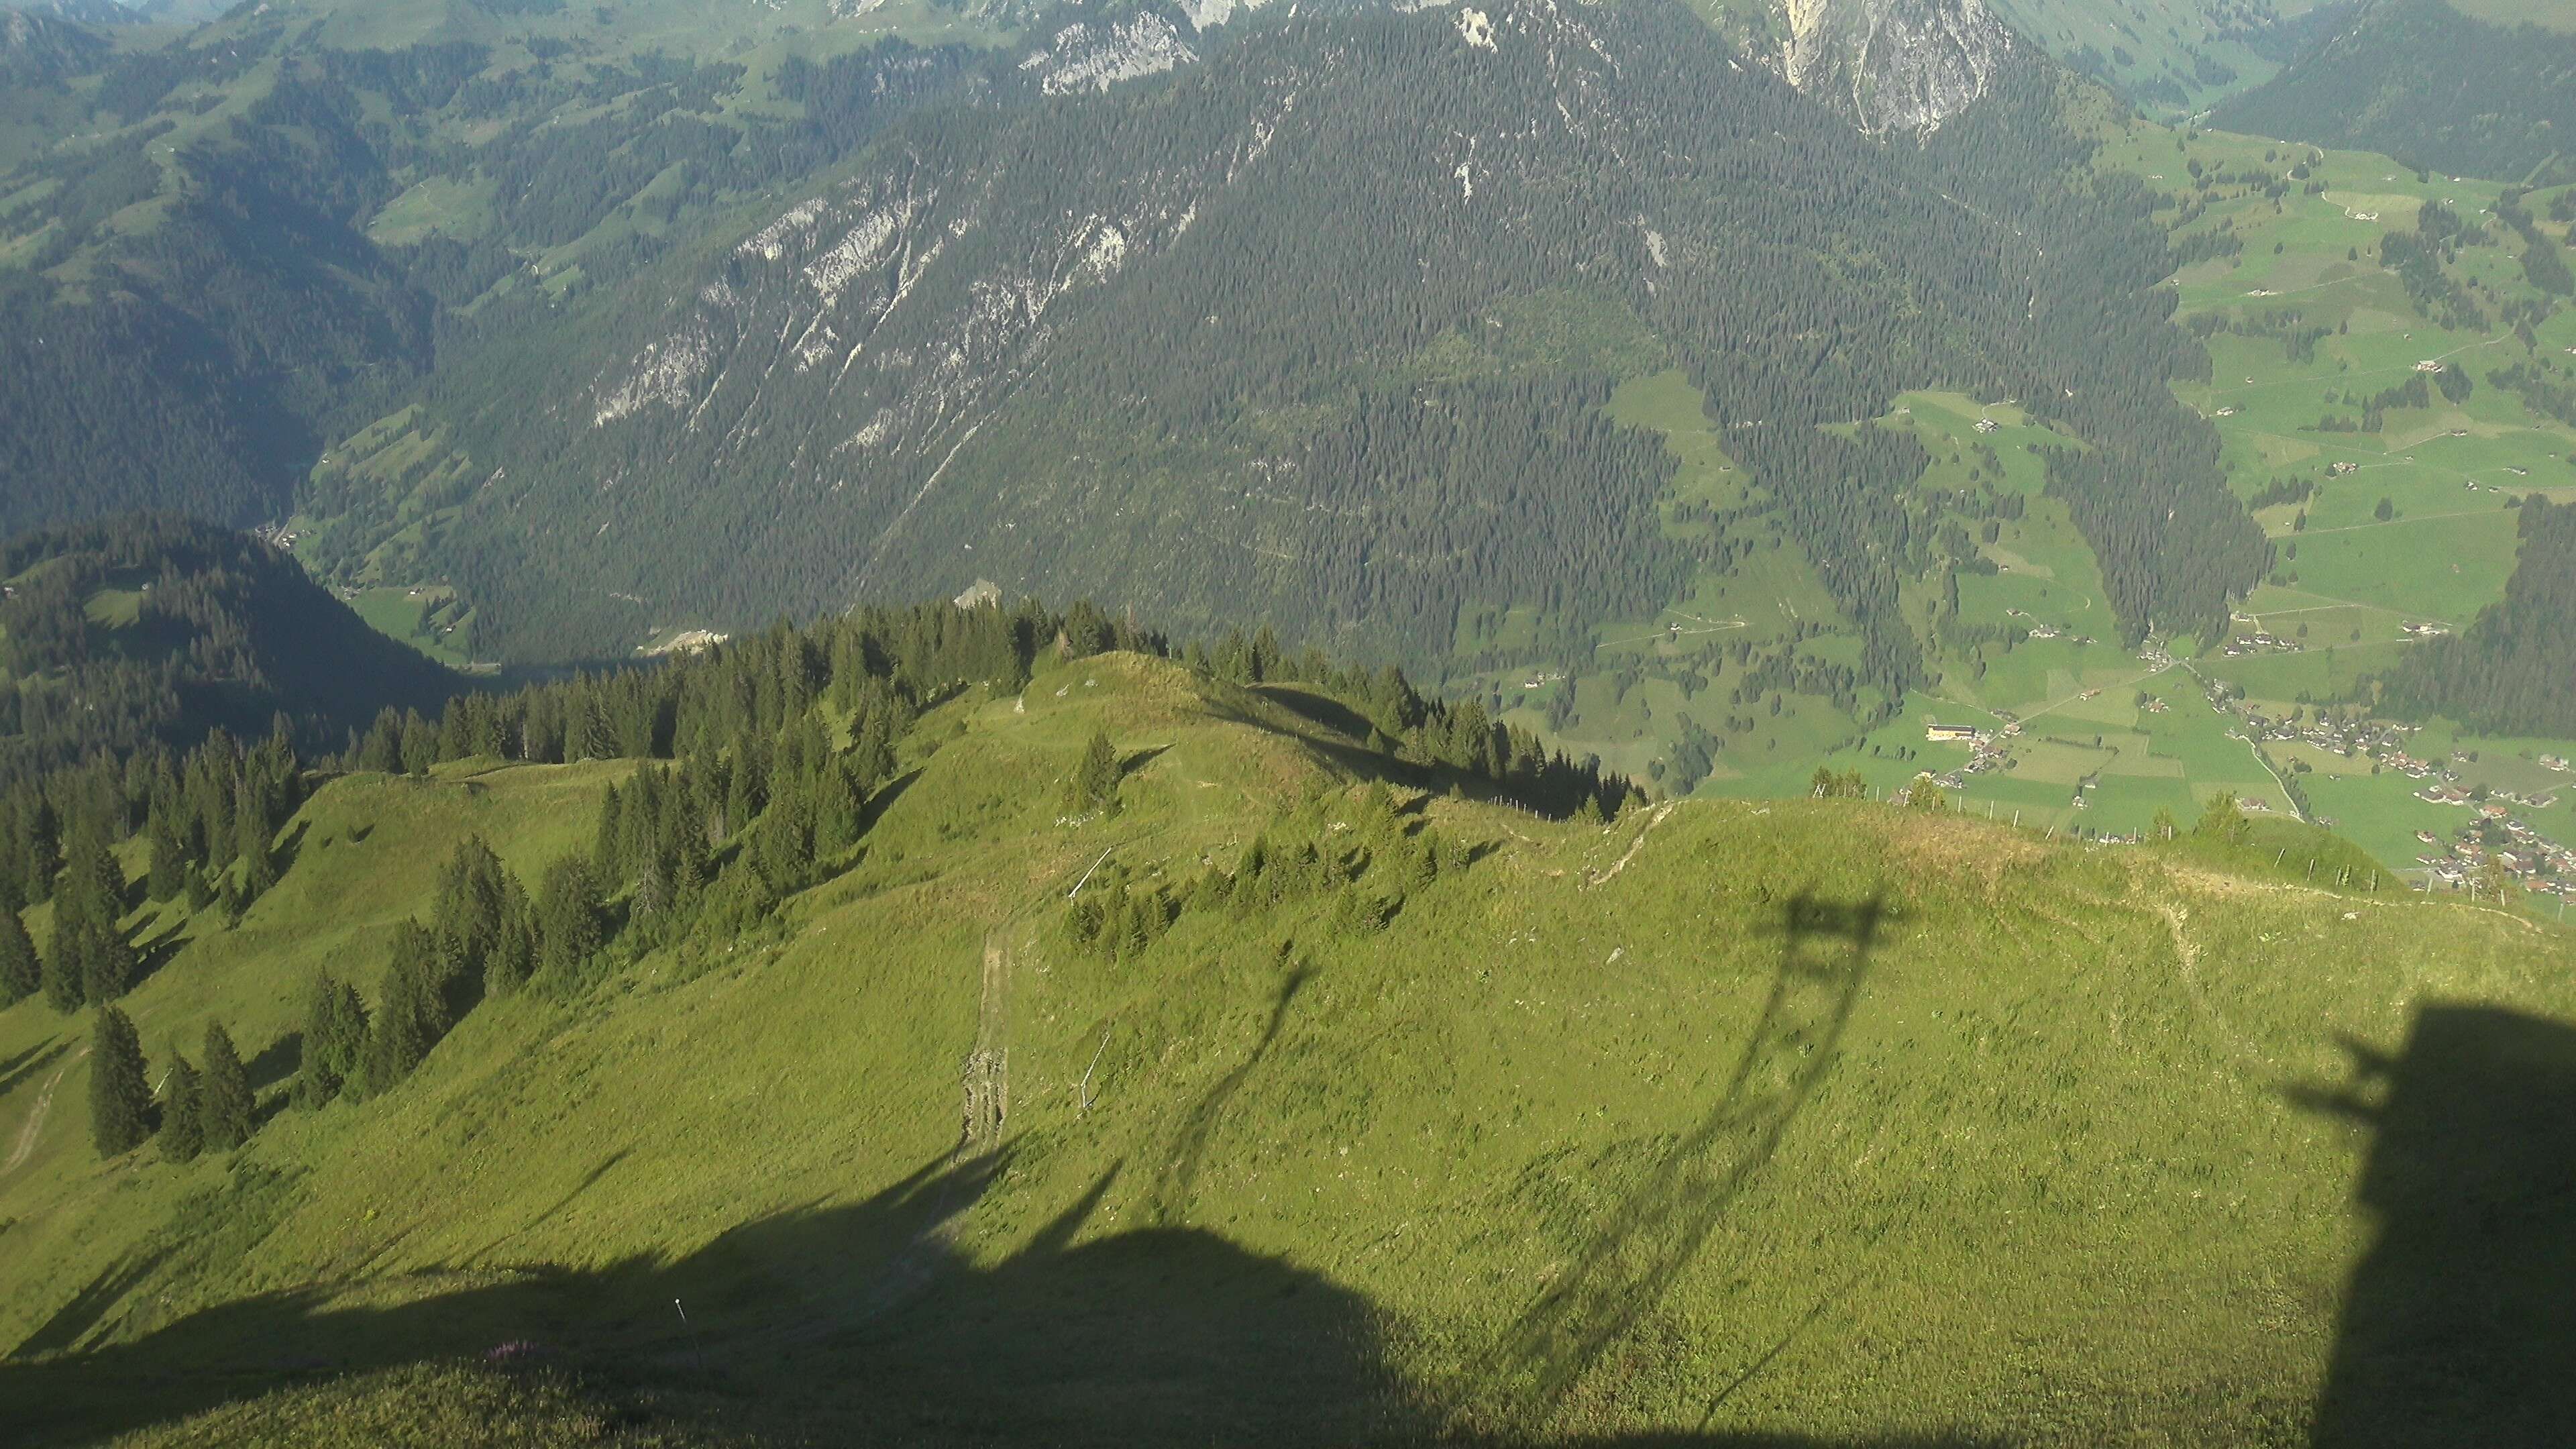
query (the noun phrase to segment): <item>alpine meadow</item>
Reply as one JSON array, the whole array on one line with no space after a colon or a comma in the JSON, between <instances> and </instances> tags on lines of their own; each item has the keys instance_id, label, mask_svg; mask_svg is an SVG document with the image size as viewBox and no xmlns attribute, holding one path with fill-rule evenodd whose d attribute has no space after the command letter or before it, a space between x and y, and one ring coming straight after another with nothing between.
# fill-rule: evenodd
<instances>
[{"instance_id":1,"label":"alpine meadow","mask_svg":"<svg viewBox=\"0 0 2576 1449\"><path fill-rule=\"evenodd\" d=\"M0 1444L70 1446L1406 1446L1754 1449L2556 1446L2576 1428L2576 164L2576 20L2537 0L726 0L0 0Z\"/></svg>"}]
</instances>

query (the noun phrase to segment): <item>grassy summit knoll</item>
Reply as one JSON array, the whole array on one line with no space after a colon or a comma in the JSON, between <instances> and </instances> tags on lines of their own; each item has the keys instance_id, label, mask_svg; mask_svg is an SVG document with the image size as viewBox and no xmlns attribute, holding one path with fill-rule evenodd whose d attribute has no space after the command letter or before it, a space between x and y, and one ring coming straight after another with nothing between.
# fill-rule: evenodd
<instances>
[{"instance_id":1,"label":"grassy summit knoll","mask_svg":"<svg viewBox=\"0 0 2576 1449\"><path fill-rule=\"evenodd\" d=\"M574 991L525 990L480 1005L400 1084L364 1102L289 1108L297 1001L320 968L371 984L395 920L427 908L441 860L469 832L522 873L589 838L601 782L634 766L447 764L427 778L341 777L302 807L291 864L235 929L193 935L124 1001L155 1064L221 1013L273 1118L231 1155L98 1158L85 1135L89 1026L27 1000L0 1016L0 1410L18 1443L1361 1443L1426 1439L1710 1443L2536 1443L2569 1409L2571 1098L2576 1092L2576 952L2556 929L2469 904L2335 882L2368 866L2325 836L2276 825L2133 848L2071 846L1956 815L1852 801L1647 804L1608 825L1543 820L1372 755L1339 704L1119 653L1040 666L1025 690L972 686L913 727L852 864L737 941L653 950ZM1081 943L1082 904L1191 884L1191 905L1140 949ZM1096 730L1115 743L1119 810L1074 813L1066 792ZM1300 890L1307 848L1371 862L1353 886ZM1214 890L1260 840L1268 885Z\"/></svg>"}]
</instances>

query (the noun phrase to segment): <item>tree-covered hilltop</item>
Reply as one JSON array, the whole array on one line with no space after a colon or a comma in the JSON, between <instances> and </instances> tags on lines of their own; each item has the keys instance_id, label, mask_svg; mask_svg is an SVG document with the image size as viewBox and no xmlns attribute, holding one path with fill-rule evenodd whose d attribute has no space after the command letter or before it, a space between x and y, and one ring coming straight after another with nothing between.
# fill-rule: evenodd
<instances>
[{"instance_id":1,"label":"tree-covered hilltop","mask_svg":"<svg viewBox=\"0 0 2576 1449\"><path fill-rule=\"evenodd\" d=\"M2417 167L2541 186L2576 182L2576 162L2564 140L2576 127L2576 32L2530 24L2506 25L2473 18L2442 0L2376 0L2354 21L2259 88L2221 104L2209 118L2217 126L2258 135L2385 153Z\"/></svg>"},{"instance_id":2,"label":"tree-covered hilltop","mask_svg":"<svg viewBox=\"0 0 2576 1449\"><path fill-rule=\"evenodd\" d=\"M873 806L896 781L900 749L921 715L968 689L1021 689L1036 666L1115 652L1166 657L1167 641L1083 602L1058 615L1034 603L877 609L704 648L675 660L504 692L461 693L430 714L390 702L328 767L419 779L466 759L547 765L600 761L649 762L606 792L596 841L525 885L482 848L461 850L426 932L398 943L380 996L374 1032L335 1024L348 1002L335 988L316 989L313 1037L354 1043L331 1078L387 1089L475 1002L527 982L577 985L610 948L628 954L703 938L726 940L767 920L783 900L850 866ZM97 650L81 627L113 570L155 560L162 571L135 595L200 628L185 650L223 683L278 705L274 733L247 750L207 713L102 712L77 765L21 769L0 800L0 905L50 904L49 944L0 940L0 997L42 996L59 1012L114 1004L148 968L120 855L141 854L144 910L179 902L232 924L277 884L286 855L276 838L318 777L295 745L347 717L353 700L397 698L350 656L326 695L308 665L268 673L251 637L277 627L275 604L253 599L204 551L232 543L238 561L293 568L255 543L217 530L147 518L13 544L8 561L38 560L5 616L16 661L60 688L121 677L76 672ZM1530 733L1491 723L1480 705L1424 699L1398 670L1348 670L1311 650L1288 655L1267 630L1191 645L1180 657L1214 688L1299 688L1354 732L1341 746L1369 756L1387 777L1429 784L1468 782L1534 811L1606 820L1640 794L1635 784L1547 751ZM1061 793L1074 815L1116 814L1124 764L1098 736ZM1269 887L1310 890L1366 868L1334 847L1328 871L1309 850ZM1110 945L1154 929L1123 895L1097 934ZM61 741L10 739L0 718L0 740L30 762ZM166 617L145 605L133 626L148 637ZM193 728L203 739L175 752L170 740ZM1150 908L1182 909L1187 893Z\"/></svg>"},{"instance_id":3,"label":"tree-covered hilltop","mask_svg":"<svg viewBox=\"0 0 2576 1449\"><path fill-rule=\"evenodd\" d=\"M307 750L331 747L386 706L429 707L460 687L460 677L371 629L281 550L249 535L168 514L142 514L20 535L0 548L0 787L104 751L123 753L150 744L187 749L219 725L244 738L264 735L280 717Z\"/></svg>"}]
</instances>

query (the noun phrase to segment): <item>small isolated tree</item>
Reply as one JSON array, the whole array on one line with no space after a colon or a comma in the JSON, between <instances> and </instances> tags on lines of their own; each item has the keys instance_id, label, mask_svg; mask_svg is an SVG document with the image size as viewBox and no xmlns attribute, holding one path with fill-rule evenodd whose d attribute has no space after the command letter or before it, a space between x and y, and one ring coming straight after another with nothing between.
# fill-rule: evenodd
<instances>
[{"instance_id":1,"label":"small isolated tree","mask_svg":"<svg viewBox=\"0 0 2576 1449\"><path fill-rule=\"evenodd\" d=\"M8 1006L37 993L43 986L43 967L33 942L16 910L0 907L0 1007Z\"/></svg>"},{"instance_id":2,"label":"small isolated tree","mask_svg":"<svg viewBox=\"0 0 2576 1449\"><path fill-rule=\"evenodd\" d=\"M198 1157L204 1148L201 1084L197 1073L184 1057L175 1055L163 1090L161 1116L157 1139L162 1156L169 1161L183 1163Z\"/></svg>"},{"instance_id":3,"label":"small isolated tree","mask_svg":"<svg viewBox=\"0 0 2576 1449\"><path fill-rule=\"evenodd\" d=\"M1105 732L1096 730L1086 747L1071 784L1071 804L1076 813L1086 813L1096 809L1113 814L1118 810L1121 772L1116 752Z\"/></svg>"},{"instance_id":4,"label":"small isolated tree","mask_svg":"<svg viewBox=\"0 0 2576 1449\"><path fill-rule=\"evenodd\" d=\"M2393 501L2390 497L2383 496L2374 507L2373 516L2377 521L2388 522L2394 518L2395 512Z\"/></svg>"},{"instance_id":5,"label":"small isolated tree","mask_svg":"<svg viewBox=\"0 0 2576 1449\"><path fill-rule=\"evenodd\" d=\"M1944 810L1947 806L1947 797L1928 772L1919 773L1908 790L1906 804L1910 810L1928 813Z\"/></svg>"},{"instance_id":6,"label":"small isolated tree","mask_svg":"<svg viewBox=\"0 0 2576 1449\"><path fill-rule=\"evenodd\" d=\"M2233 843L2240 843L2250 831L2250 825L2231 792L2220 790L2212 793L2195 828L2196 833Z\"/></svg>"},{"instance_id":7,"label":"small isolated tree","mask_svg":"<svg viewBox=\"0 0 2576 1449\"><path fill-rule=\"evenodd\" d=\"M219 1021L208 1025L205 1041L201 1104L204 1149L215 1152L228 1152L246 1143L255 1127L255 1099L244 1067L227 1032Z\"/></svg>"},{"instance_id":8,"label":"small isolated tree","mask_svg":"<svg viewBox=\"0 0 2576 1449\"><path fill-rule=\"evenodd\" d=\"M138 1146L149 1134L151 1095L144 1056L133 1024L119 1009L109 1005L98 1010L93 1038L90 1100L94 1143L103 1157L118 1156Z\"/></svg>"}]
</instances>

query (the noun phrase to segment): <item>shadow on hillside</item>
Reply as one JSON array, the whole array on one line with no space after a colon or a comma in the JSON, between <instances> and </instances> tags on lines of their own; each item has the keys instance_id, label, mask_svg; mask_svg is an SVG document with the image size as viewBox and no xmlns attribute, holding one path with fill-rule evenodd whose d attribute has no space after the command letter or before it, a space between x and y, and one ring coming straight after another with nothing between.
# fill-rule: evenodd
<instances>
[{"instance_id":1,"label":"shadow on hillside","mask_svg":"<svg viewBox=\"0 0 2576 1449\"><path fill-rule=\"evenodd\" d=\"M924 772L922 766L915 766L887 782L862 805L862 833L882 820L921 777Z\"/></svg>"},{"instance_id":2,"label":"shadow on hillside","mask_svg":"<svg viewBox=\"0 0 2576 1449\"><path fill-rule=\"evenodd\" d=\"M290 1030L273 1040L246 1064L246 1076L253 1093L258 1094L284 1083L300 1069L304 1036L300 1030Z\"/></svg>"},{"instance_id":3,"label":"shadow on hillside","mask_svg":"<svg viewBox=\"0 0 2576 1449\"><path fill-rule=\"evenodd\" d=\"M29 1048L4 1062L0 1062L0 1097L4 1097L19 1085L42 1071L64 1055L72 1044L64 1038L54 1037Z\"/></svg>"},{"instance_id":4,"label":"shadow on hillside","mask_svg":"<svg viewBox=\"0 0 2576 1449\"><path fill-rule=\"evenodd\" d=\"M1246 1058L1216 1083L1186 1117L1179 1140L1153 1193L1155 1220L1166 1224L1181 1219L1192 1200L1208 1146L1229 1105L1278 1040L1294 1000L1313 975L1311 968L1301 965L1291 970L1281 983L1261 1037Z\"/></svg>"},{"instance_id":5,"label":"shadow on hillside","mask_svg":"<svg viewBox=\"0 0 2576 1449\"><path fill-rule=\"evenodd\" d=\"M1296 685L1264 684L1251 686L1252 692L1282 706L1305 719L1352 741L1366 742L1374 727L1372 722L1341 701L1323 693Z\"/></svg>"},{"instance_id":6,"label":"shadow on hillside","mask_svg":"<svg viewBox=\"0 0 2576 1449\"><path fill-rule=\"evenodd\" d=\"M166 968L193 938L188 934L192 919L184 914L157 933L131 941L135 964L126 988L128 993L139 989Z\"/></svg>"},{"instance_id":7,"label":"shadow on hillside","mask_svg":"<svg viewBox=\"0 0 2576 1449\"><path fill-rule=\"evenodd\" d=\"M267 1295L197 1312L128 1343L36 1361L0 1361L0 1393L28 1444L87 1443L303 1382L422 1361L470 1358L573 1365L610 1393L652 1385L669 1428L761 1432L824 1443L1265 1444L1521 1443L1462 1436L1452 1415L1463 1391L1491 1422L1543 1423L1558 1396L1657 1303L1770 1155L1832 1062L1886 914L1878 901L1843 906L1801 896L1782 910L1779 969L1758 1027L1709 1113L1604 1224L1584 1258L1510 1327L1485 1375L1434 1397L1391 1367L1390 1318L1361 1294L1207 1232L1161 1225L1120 1230L1184 1197L1204 1143L1285 1025L1307 973L1285 975L1260 1042L1182 1120L1172 1179L1124 1188L1116 1166L1007 1259L971 1261L951 1248L950 1228L1015 1162L1008 1146L975 1160L931 1162L865 1203L795 1210L737 1228L679 1259L640 1257L591 1270L506 1269L510 1232L470 1258L475 1273L367 1279L343 1304L321 1289ZM150 1260L112 1269L28 1348L64 1349L151 1273ZM1543 1441L1625 1449L1827 1449L1827 1441L1788 1436L1645 1434ZM560 1211L619 1166L613 1154L549 1211ZM1922 1449L1966 1439L1874 1440Z\"/></svg>"},{"instance_id":8,"label":"shadow on hillside","mask_svg":"<svg viewBox=\"0 0 2576 1449\"><path fill-rule=\"evenodd\" d=\"M1767 1166L1790 1125L1835 1062L1839 1040L1860 994L1875 943L1890 910L1881 899L1839 904L1802 893L1785 903L1777 930L1782 957L1764 1011L1717 1103L1614 1211L1571 1267L1522 1313L1479 1366L1480 1396L1518 1402L1524 1409L1542 1412L1572 1388L1657 1305L1695 1259L1742 1190ZM1712 1417L1740 1379L1708 1407Z\"/></svg>"},{"instance_id":9,"label":"shadow on hillside","mask_svg":"<svg viewBox=\"0 0 2576 1449\"><path fill-rule=\"evenodd\" d=\"M2328 1379L2317 1403L2312 1442L2318 1447L2565 1444L2576 1421L2576 1026L2489 1008L2435 1005L2419 1012L2404 1048L2393 1058L2352 1043L2353 1080L2335 1091L2296 1093L2308 1105L2366 1124L2373 1133L2357 1196L2378 1232L2350 1282Z\"/></svg>"}]
</instances>

